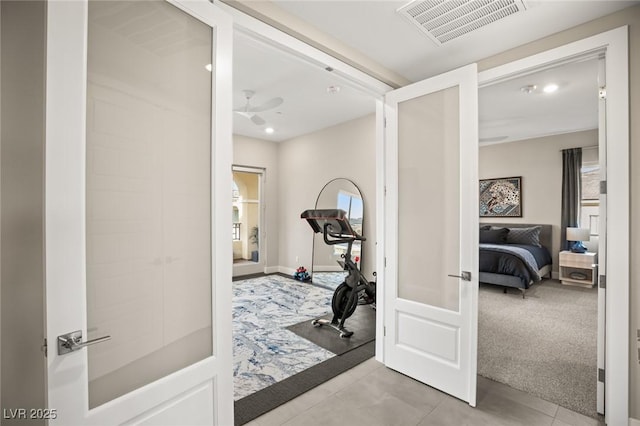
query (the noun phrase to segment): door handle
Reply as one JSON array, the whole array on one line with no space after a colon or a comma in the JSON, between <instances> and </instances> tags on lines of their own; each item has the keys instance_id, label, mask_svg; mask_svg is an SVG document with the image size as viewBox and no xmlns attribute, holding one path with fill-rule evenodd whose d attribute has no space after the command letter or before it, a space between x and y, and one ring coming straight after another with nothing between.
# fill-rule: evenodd
<instances>
[{"instance_id":1,"label":"door handle","mask_svg":"<svg viewBox=\"0 0 640 426\"><path fill-rule=\"evenodd\" d=\"M459 278L465 281L471 281L471 273L467 271L463 271L462 270L461 275L456 275L450 274L447 276L452 277Z\"/></svg>"},{"instance_id":2,"label":"door handle","mask_svg":"<svg viewBox=\"0 0 640 426\"><path fill-rule=\"evenodd\" d=\"M61 355L76 351L85 347L91 345L107 341L111 339L109 335L101 337L84 342L82 342L82 331L78 330L73 332L58 336L57 341L58 355Z\"/></svg>"}]
</instances>

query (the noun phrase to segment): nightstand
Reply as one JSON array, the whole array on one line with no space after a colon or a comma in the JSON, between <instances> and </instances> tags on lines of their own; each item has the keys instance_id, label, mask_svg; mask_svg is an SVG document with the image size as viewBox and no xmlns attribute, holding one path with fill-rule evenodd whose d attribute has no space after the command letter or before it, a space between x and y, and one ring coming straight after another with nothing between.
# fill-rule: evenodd
<instances>
[{"instance_id":1,"label":"nightstand","mask_svg":"<svg viewBox=\"0 0 640 426\"><path fill-rule=\"evenodd\" d=\"M572 285L586 287L591 287L597 283L597 253L588 252L582 253L574 253L570 251L561 251L559 254L559 277L562 283L566 285Z\"/></svg>"}]
</instances>

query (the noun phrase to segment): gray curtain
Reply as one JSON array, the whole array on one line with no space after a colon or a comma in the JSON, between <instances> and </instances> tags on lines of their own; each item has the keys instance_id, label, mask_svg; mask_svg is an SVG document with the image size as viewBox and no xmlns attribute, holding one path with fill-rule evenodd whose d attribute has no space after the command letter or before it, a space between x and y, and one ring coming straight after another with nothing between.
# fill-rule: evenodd
<instances>
[{"instance_id":1,"label":"gray curtain","mask_svg":"<svg viewBox=\"0 0 640 426\"><path fill-rule=\"evenodd\" d=\"M581 201L581 176L582 154L582 148L574 148L570 149L562 150L563 162L562 187L561 233L561 250L569 250L569 244L566 239L566 227L577 227L579 224Z\"/></svg>"}]
</instances>

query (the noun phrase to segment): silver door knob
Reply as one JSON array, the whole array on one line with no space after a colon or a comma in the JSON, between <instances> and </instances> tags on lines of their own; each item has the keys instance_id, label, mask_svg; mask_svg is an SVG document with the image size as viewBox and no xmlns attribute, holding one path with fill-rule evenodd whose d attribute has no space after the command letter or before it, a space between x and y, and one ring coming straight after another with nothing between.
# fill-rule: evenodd
<instances>
[{"instance_id":1,"label":"silver door knob","mask_svg":"<svg viewBox=\"0 0 640 426\"><path fill-rule=\"evenodd\" d=\"M73 332L58 336L57 341L58 355L62 355L78 350L87 346L107 341L111 339L109 335L101 337L84 342L82 342L82 331L78 330Z\"/></svg>"},{"instance_id":2,"label":"silver door knob","mask_svg":"<svg viewBox=\"0 0 640 426\"><path fill-rule=\"evenodd\" d=\"M452 277L459 278L465 281L471 281L471 273L467 271L462 271L460 275L456 275L450 274L447 276Z\"/></svg>"}]
</instances>

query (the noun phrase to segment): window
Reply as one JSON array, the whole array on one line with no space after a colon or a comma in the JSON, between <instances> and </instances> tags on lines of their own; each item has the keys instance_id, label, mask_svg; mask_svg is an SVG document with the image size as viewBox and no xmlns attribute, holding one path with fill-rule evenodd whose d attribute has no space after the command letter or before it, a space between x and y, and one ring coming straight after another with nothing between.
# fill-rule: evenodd
<instances>
[{"instance_id":1,"label":"window","mask_svg":"<svg viewBox=\"0 0 640 426\"><path fill-rule=\"evenodd\" d=\"M239 241L241 238L241 225L239 216L239 209L237 206L233 206L232 209L232 223L233 221L232 228L232 240L235 241Z\"/></svg>"},{"instance_id":2,"label":"window","mask_svg":"<svg viewBox=\"0 0 640 426\"><path fill-rule=\"evenodd\" d=\"M232 229L233 235L233 239L234 241L238 241L242 238L239 237L241 236L240 232L241 224L239 223L233 223L233 227Z\"/></svg>"},{"instance_id":3,"label":"window","mask_svg":"<svg viewBox=\"0 0 640 426\"><path fill-rule=\"evenodd\" d=\"M363 233L362 225L363 221L363 202L359 195L353 194L340 190L337 196L337 208L343 210L347 213L347 217L353 230L361 236ZM347 244L338 244L334 246L334 255L340 255L346 253L347 248ZM352 248L352 256L360 256L360 244L355 244Z\"/></svg>"},{"instance_id":4,"label":"window","mask_svg":"<svg viewBox=\"0 0 640 426\"><path fill-rule=\"evenodd\" d=\"M591 236L598 236L599 205L600 187L600 170L599 163L595 162L583 162L581 170L582 185L581 190L582 193L580 226L591 229Z\"/></svg>"}]
</instances>

